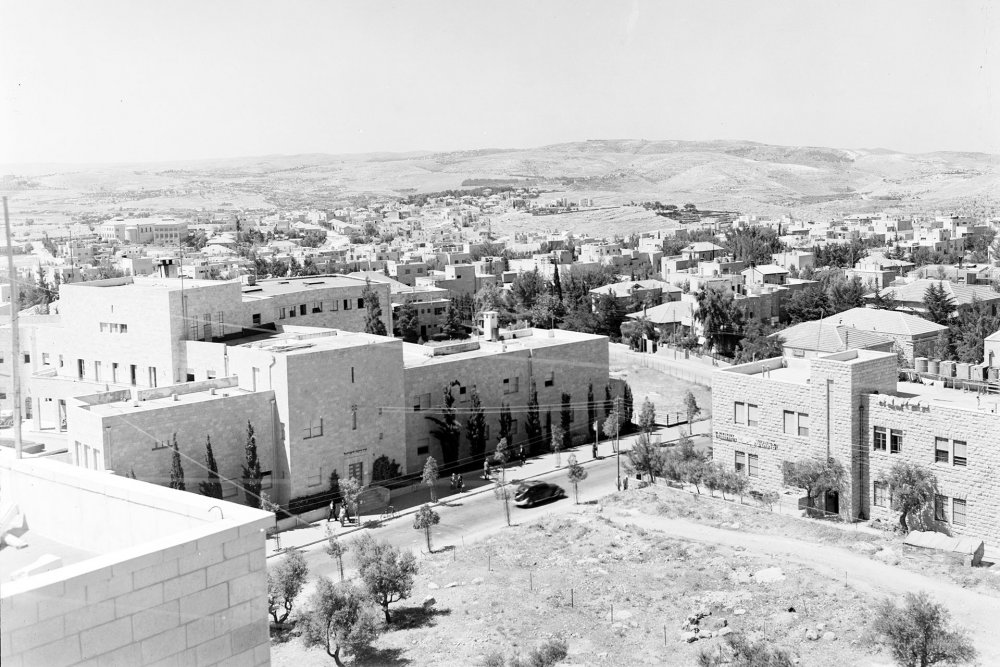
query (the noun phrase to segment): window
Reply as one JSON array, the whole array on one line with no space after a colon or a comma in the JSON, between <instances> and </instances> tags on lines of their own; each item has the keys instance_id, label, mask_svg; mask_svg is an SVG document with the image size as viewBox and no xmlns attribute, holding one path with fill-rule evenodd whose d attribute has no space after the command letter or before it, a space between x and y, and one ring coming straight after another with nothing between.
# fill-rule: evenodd
<instances>
[{"instance_id":1,"label":"window","mask_svg":"<svg viewBox=\"0 0 1000 667\"><path fill-rule=\"evenodd\" d=\"M287 308L283 307L279 309L279 319L284 319L286 318Z\"/></svg>"},{"instance_id":2,"label":"window","mask_svg":"<svg viewBox=\"0 0 1000 667\"><path fill-rule=\"evenodd\" d=\"M544 387L550 387L554 386L554 371L550 371L547 375L544 380Z\"/></svg>"},{"instance_id":3,"label":"window","mask_svg":"<svg viewBox=\"0 0 1000 667\"><path fill-rule=\"evenodd\" d=\"M946 509L948 497L942 495L936 494L934 500L934 510L935 520L946 522L947 520L945 507Z\"/></svg>"},{"instance_id":4,"label":"window","mask_svg":"<svg viewBox=\"0 0 1000 667\"><path fill-rule=\"evenodd\" d=\"M809 437L809 430L808 421L809 415L806 413L798 413L798 435L801 437Z\"/></svg>"},{"instance_id":5,"label":"window","mask_svg":"<svg viewBox=\"0 0 1000 667\"><path fill-rule=\"evenodd\" d=\"M887 435L885 427L874 427L873 432L873 449L877 451L886 451L887 447Z\"/></svg>"},{"instance_id":6,"label":"window","mask_svg":"<svg viewBox=\"0 0 1000 667\"><path fill-rule=\"evenodd\" d=\"M297 311L295 307L292 307L289 312L289 317L294 319L297 315Z\"/></svg>"},{"instance_id":7,"label":"window","mask_svg":"<svg viewBox=\"0 0 1000 667\"><path fill-rule=\"evenodd\" d=\"M785 410L783 412L784 434L797 434L796 417L796 412Z\"/></svg>"},{"instance_id":8,"label":"window","mask_svg":"<svg viewBox=\"0 0 1000 667\"><path fill-rule=\"evenodd\" d=\"M952 461L954 466L961 466L965 467L967 464L967 443L963 441L957 441L953 441L953 456Z\"/></svg>"},{"instance_id":9,"label":"window","mask_svg":"<svg viewBox=\"0 0 1000 667\"><path fill-rule=\"evenodd\" d=\"M950 452L949 451L949 442L947 438L936 437L935 440L935 463L949 463Z\"/></svg>"},{"instance_id":10,"label":"window","mask_svg":"<svg viewBox=\"0 0 1000 667\"><path fill-rule=\"evenodd\" d=\"M348 478L354 478L363 484L363 470L364 462L356 462L348 465Z\"/></svg>"},{"instance_id":11,"label":"window","mask_svg":"<svg viewBox=\"0 0 1000 667\"><path fill-rule=\"evenodd\" d=\"M304 317L307 313L307 308L306 304L302 304L299 308L299 314Z\"/></svg>"},{"instance_id":12,"label":"window","mask_svg":"<svg viewBox=\"0 0 1000 667\"><path fill-rule=\"evenodd\" d=\"M322 301L317 301L312 303L312 312L314 313L318 313L323 312Z\"/></svg>"},{"instance_id":13,"label":"window","mask_svg":"<svg viewBox=\"0 0 1000 667\"><path fill-rule=\"evenodd\" d=\"M745 472L746 468L746 454L741 451L735 451L735 469L737 473Z\"/></svg>"},{"instance_id":14,"label":"window","mask_svg":"<svg viewBox=\"0 0 1000 667\"><path fill-rule=\"evenodd\" d=\"M748 476L753 477L759 477L759 456L755 454L748 454Z\"/></svg>"},{"instance_id":15,"label":"window","mask_svg":"<svg viewBox=\"0 0 1000 667\"><path fill-rule=\"evenodd\" d=\"M47 366L50 365L50 357L48 353L42 353L42 364Z\"/></svg>"},{"instance_id":16,"label":"window","mask_svg":"<svg viewBox=\"0 0 1000 667\"><path fill-rule=\"evenodd\" d=\"M357 301L357 308L359 309L364 308L364 299L362 298L358 298Z\"/></svg>"},{"instance_id":17,"label":"window","mask_svg":"<svg viewBox=\"0 0 1000 667\"><path fill-rule=\"evenodd\" d=\"M351 383L355 383L355 369L352 365L351 370Z\"/></svg>"},{"instance_id":18,"label":"window","mask_svg":"<svg viewBox=\"0 0 1000 667\"><path fill-rule=\"evenodd\" d=\"M966 526L966 500L956 498L953 499L952 514L952 523L957 526Z\"/></svg>"},{"instance_id":19,"label":"window","mask_svg":"<svg viewBox=\"0 0 1000 667\"><path fill-rule=\"evenodd\" d=\"M80 381L84 378L85 372L85 361L82 359L77 359L77 377Z\"/></svg>"},{"instance_id":20,"label":"window","mask_svg":"<svg viewBox=\"0 0 1000 667\"><path fill-rule=\"evenodd\" d=\"M753 404L747 404L747 426L758 426L759 415L758 406Z\"/></svg>"},{"instance_id":21,"label":"window","mask_svg":"<svg viewBox=\"0 0 1000 667\"><path fill-rule=\"evenodd\" d=\"M331 303L331 311L337 311L338 309L338 304L337 300L333 299Z\"/></svg>"},{"instance_id":22,"label":"window","mask_svg":"<svg viewBox=\"0 0 1000 667\"><path fill-rule=\"evenodd\" d=\"M417 455L425 455L429 454L429 439L424 438L417 441Z\"/></svg>"},{"instance_id":23,"label":"window","mask_svg":"<svg viewBox=\"0 0 1000 667\"><path fill-rule=\"evenodd\" d=\"M252 324L255 325L260 325L261 323L261 314L257 313L252 315Z\"/></svg>"},{"instance_id":24,"label":"window","mask_svg":"<svg viewBox=\"0 0 1000 667\"><path fill-rule=\"evenodd\" d=\"M902 448L903 431L899 430L893 429L890 432L890 453L900 453Z\"/></svg>"},{"instance_id":25,"label":"window","mask_svg":"<svg viewBox=\"0 0 1000 667\"><path fill-rule=\"evenodd\" d=\"M344 298L343 303L343 308L346 312L346 310L350 310L351 306L350 304L350 300Z\"/></svg>"},{"instance_id":26,"label":"window","mask_svg":"<svg viewBox=\"0 0 1000 667\"><path fill-rule=\"evenodd\" d=\"M101 365L102 367L101 361L94 361L94 381L100 381L101 377Z\"/></svg>"},{"instance_id":27,"label":"window","mask_svg":"<svg viewBox=\"0 0 1000 667\"><path fill-rule=\"evenodd\" d=\"M323 422L322 418L311 419L309 424L303 427L303 438L309 438L321 436L323 433Z\"/></svg>"},{"instance_id":28,"label":"window","mask_svg":"<svg viewBox=\"0 0 1000 667\"><path fill-rule=\"evenodd\" d=\"M352 411L352 430L357 430L357 408L353 406Z\"/></svg>"},{"instance_id":29,"label":"window","mask_svg":"<svg viewBox=\"0 0 1000 667\"><path fill-rule=\"evenodd\" d=\"M31 356L30 353L25 353L23 354L24 364L29 364L31 360Z\"/></svg>"},{"instance_id":30,"label":"window","mask_svg":"<svg viewBox=\"0 0 1000 667\"><path fill-rule=\"evenodd\" d=\"M503 392L505 394L516 393L519 389L519 378L520 377L516 376L512 378L506 378L502 380Z\"/></svg>"},{"instance_id":31,"label":"window","mask_svg":"<svg viewBox=\"0 0 1000 667\"><path fill-rule=\"evenodd\" d=\"M746 424L747 420L747 415L746 404L742 402L735 402L734 407L734 420L736 424Z\"/></svg>"},{"instance_id":32,"label":"window","mask_svg":"<svg viewBox=\"0 0 1000 667\"><path fill-rule=\"evenodd\" d=\"M873 505L880 507L886 507L888 504L888 482L880 482L876 481L873 485Z\"/></svg>"},{"instance_id":33,"label":"window","mask_svg":"<svg viewBox=\"0 0 1000 667\"><path fill-rule=\"evenodd\" d=\"M123 324L119 325L119 333L126 334L128 325L126 324Z\"/></svg>"},{"instance_id":34,"label":"window","mask_svg":"<svg viewBox=\"0 0 1000 667\"><path fill-rule=\"evenodd\" d=\"M112 362L112 382L116 384L119 380L118 378L119 376L119 364L116 362Z\"/></svg>"},{"instance_id":35,"label":"window","mask_svg":"<svg viewBox=\"0 0 1000 667\"><path fill-rule=\"evenodd\" d=\"M792 352L794 357L798 357L801 358L805 356L805 351L802 349L793 349Z\"/></svg>"}]
</instances>

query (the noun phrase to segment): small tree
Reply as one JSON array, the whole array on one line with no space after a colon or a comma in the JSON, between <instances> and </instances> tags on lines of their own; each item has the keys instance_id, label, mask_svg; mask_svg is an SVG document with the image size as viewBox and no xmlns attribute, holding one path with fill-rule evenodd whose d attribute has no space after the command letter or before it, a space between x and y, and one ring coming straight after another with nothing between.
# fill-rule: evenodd
<instances>
[{"instance_id":1,"label":"small tree","mask_svg":"<svg viewBox=\"0 0 1000 667\"><path fill-rule=\"evenodd\" d=\"M648 435L655 427L656 414L655 407L651 401L646 397L642 404L638 420L638 426L641 432Z\"/></svg>"},{"instance_id":2,"label":"small tree","mask_svg":"<svg viewBox=\"0 0 1000 667\"><path fill-rule=\"evenodd\" d=\"M344 573L343 558L344 554L349 550L348 546L343 543L337 538L336 534L332 532L329 526L326 526L326 533L327 545L325 549L326 553L337 561L340 575L340 579L343 583L345 579Z\"/></svg>"},{"instance_id":3,"label":"small tree","mask_svg":"<svg viewBox=\"0 0 1000 667\"><path fill-rule=\"evenodd\" d=\"M176 437L176 433L174 433L172 441L172 462L170 474L170 488L185 491L184 473L182 465Z\"/></svg>"},{"instance_id":4,"label":"small tree","mask_svg":"<svg viewBox=\"0 0 1000 667\"><path fill-rule=\"evenodd\" d=\"M622 394L620 398L621 405L620 409L622 420L622 429L627 431L631 429L633 425L632 421L634 412L634 400L632 391L628 382L623 382Z\"/></svg>"},{"instance_id":5,"label":"small tree","mask_svg":"<svg viewBox=\"0 0 1000 667\"><path fill-rule=\"evenodd\" d=\"M691 390L687 390L684 399L684 403L689 429L693 427L694 420L702 411L697 402L696 398Z\"/></svg>"},{"instance_id":6,"label":"small tree","mask_svg":"<svg viewBox=\"0 0 1000 667\"><path fill-rule=\"evenodd\" d=\"M501 474L502 478L505 478L505 467L507 462L509 462L512 456L513 448L505 437L501 437L497 443L496 449L493 456L494 461L501 464Z\"/></svg>"},{"instance_id":7,"label":"small tree","mask_svg":"<svg viewBox=\"0 0 1000 667\"><path fill-rule=\"evenodd\" d=\"M362 292L362 298L366 309L365 322L365 332L371 334L386 336L387 332L385 324L382 319L382 310L378 293L372 288L370 279L366 278L365 283L365 287Z\"/></svg>"},{"instance_id":8,"label":"small tree","mask_svg":"<svg viewBox=\"0 0 1000 667\"><path fill-rule=\"evenodd\" d=\"M431 527L439 523L440 517L428 504L424 504L417 512L414 516L413 527L417 530L424 530L428 552L433 553L431 538Z\"/></svg>"},{"instance_id":9,"label":"small tree","mask_svg":"<svg viewBox=\"0 0 1000 667\"><path fill-rule=\"evenodd\" d=\"M723 643L711 648L702 649L698 657L697 663L699 667L719 667L723 665L729 665L733 667L793 667L796 663L788 650L773 646L765 639L753 641L740 632L735 632L725 636Z\"/></svg>"},{"instance_id":10,"label":"small tree","mask_svg":"<svg viewBox=\"0 0 1000 667\"><path fill-rule=\"evenodd\" d=\"M530 379L529 395L525 420L525 432L527 437L529 450L533 450L541 444L542 430L542 425L540 417L539 408L538 395L535 380Z\"/></svg>"},{"instance_id":11,"label":"small tree","mask_svg":"<svg viewBox=\"0 0 1000 667\"><path fill-rule=\"evenodd\" d=\"M512 430L513 420L510 409L509 403L502 401L500 408L498 417L499 427L498 439L503 439L508 441L508 443L513 444Z\"/></svg>"},{"instance_id":12,"label":"small tree","mask_svg":"<svg viewBox=\"0 0 1000 667\"><path fill-rule=\"evenodd\" d=\"M206 446L205 467L208 472L208 479L199 483L199 492L203 495L218 499L223 499L223 490L219 476L217 463L214 456L210 439L210 435L206 439Z\"/></svg>"},{"instance_id":13,"label":"small tree","mask_svg":"<svg viewBox=\"0 0 1000 667\"><path fill-rule=\"evenodd\" d=\"M568 449L572 447L572 433L571 429L572 425L573 417L572 399L571 394L563 392L561 396L560 426L563 440L562 449ZM558 455L557 457L557 466L558 464Z\"/></svg>"},{"instance_id":14,"label":"small tree","mask_svg":"<svg viewBox=\"0 0 1000 667\"><path fill-rule=\"evenodd\" d=\"M414 578L417 568L415 556L409 552L402 552L387 542L377 542L371 535L365 534L355 544L360 577L370 595L382 609L387 623L391 622L389 604L408 598L411 592Z\"/></svg>"},{"instance_id":15,"label":"small tree","mask_svg":"<svg viewBox=\"0 0 1000 667\"><path fill-rule=\"evenodd\" d=\"M302 637L306 647L322 646L339 667L343 667L341 651L357 656L364 654L377 637L380 629L377 617L365 591L353 584L334 584L328 577L322 576L317 579L316 587L309 599L307 610L304 616L305 626Z\"/></svg>"},{"instance_id":16,"label":"small tree","mask_svg":"<svg viewBox=\"0 0 1000 667\"><path fill-rule=\"evenodd\" d=\"M504 507L506 522L508 526L511 526L511 518L510 507L511 493L509 488L505 482L501 480L495 480L494 493L495 498L501 501Z\"/></svg>"},{"instance_id":17,"label":"small tree","mask_svg":"<svg viewBox=\"0 0 1000 667\"><path fill-rule=\"evenodd\" d=\"M557 468L561 466L560 455L565 443L564 436L564 432L562 427L557 425L552 428L552 438L550 444L551 450L555 453L556 465Z\"/></svg>"},{"instance_id":18,"label":"small tree","mask_svg":"<svg viewBox=\"0 0 1000 667\"><path fill-rule=\"evenodd\" d=\"M631 473L644 474L649 476L651 483L655 483L655 476L662 476L665 465L665 458L658 446L652 443L648 432L641 432L632 447L628 452L625 463L627 470Z\"/></svg>"},{"instance_id":19,"label":"small tree","mask_svg":"<svg viewBox=\"0 0 1000 667\"><path fill-rule=\"evenodd\" d=\"M295 599L301 591L306 581L308 573L308 567L304 557L299 550L294 548L287 551L283 559L275 566L267 571L268 605L268 611L277 625L285 622L291 613Z\"/></svg>"},{"instance_id":20,"label":"small tree","mask_svg":"<svg viewBox=\"0 0 1000 667\"><path fill-rule=\"evenodd\" d=\"M606 419L611 414L614 408L614 404L611 389L610 384L605 385L604 413Z\"/></svg>"},{"instance_id":21,"label":"small tree","mask_svg":"<svg viewBox=\"0 0 1000 667\"><path fill-rule=\"evenodd\" d=\"M930 507L933 502L936 491L936 479L933 473L923 467L905 462L897 462L881 480L887 484L893 508L900 512L900 526L905 531L909 530L907 519L911 514L918 513Z\"/></svg>"},{"instance_id":22,"label":"small tree","mask_svg":"<svg viewBox=\"0 0 1000 667\"><path fill-rule=\"evenodd\" d=\"M567 475L569 482L573 485L574 491L575 503L579 505L578 494L578 484L583 481L588 477L588 472L577 460L575 455L570 455L568 460Z\"/></svg>"},{"instance_id":23,"label":"small tree","mask_svg":"<svg viewBox=\"0 0 1000 667\"><path fill-rule=\"evenodd\" d=\"M485 457L487 437L486 431L487 425L483 407L475 385L470 388L470 415L466 422L466 432L469 440L471 457L476 461L480 461Z\"/></svg>"},{"instance_id":24,"label":"small tree","mask_svg":"<svg viewBox=\"0 0 1000 667\"><path fill-rule=\"evenodd\" d=\"M726 486L727 490L734 495L739 497L741 503L745 494L750 486L750 482L748 476L740 472L734 470L727 473Z\"/></svg>"},{"instance_id":25,"label":"small tree","mask_svg":"<svg viewBox=\"0 0 1000 667\"><path fill-rule=\"evenodd\" d=\"M782 467L785 484L804 489L807 495L807 505L810 509L810 513L815 514L815 500L829 492L841 492L846 484L846 473L842 465L835 459L831 457L825 461L814 459L806 459L793 462L783 462Z\"/></svg>"},{"instance_id":26,"label":"small tree","mask_svg":"<svg viewBox=\"0 0 1000 667\"><path fill-rule=\"evenodd\" d=\"M339 487L342 500L346 504L350 511L355 516L360 526L360 517L358 517L359 500L363 489L361 483L354 477L350 477L339 482Z\"/></svg>"},{"instance_id":27,"label":"small tree","mask_svg":"<svg viewBox=\"0 0 1000 667\"><path fill-rule=\"evenodd\" d=\"M443 462L446 470L457 462L460 443L461 430L457 417L457 412L454 405L456 399L452 391L452 386L457 385L457 380L444 385L442 391L442 405L439 409L441 416L426 416L428 420L432 421L436 426L431 432L440 443Z\"/></svg>"},{"instance_id":28,"label":"small tree","mask_svg":"<svg viewBox=\"0 0 1000 667\"><path fill-rule=\"evenodd\" d=\"M419 315L416 308L411 304L407 303L400 307L394 319L394 335L409 343L417 343L420 337L419 330Z\"/></svg>"},{"instance_id":29,"label":"small tree","mask_svg":"<svg viewBox=\"0 0 1000 667\"><path fill-rule=\"evenodd\" d=\"M251 507L260 508L260 495L262 484L262 473L258 456L254 428L248 419L247 428L247 434L245 448L245 462L243 466L243 482L246 504Z\"/></svg>"},{"instance_id":30,"label":"small tree","mask_svg":"<svg viewBox=\"0 0 1000 667\"><path fill-rule=\"evenodd\" d=\"M429 456L425 462L422 473L421 480L429 489L432 502L437 502L436 489L436 483L440 475L438 464L433 456Z\"/></svg>"},{"instance_id":31,"label":"small tree","mask_svg":"<svg viewBox=\"0 0 1000 667\"><path fill-rule=\"evenodd\" d=\"M606 418L602 426L602 430L605 436L610 439L613 439L615 452L618 448L618 439L621 428L621 420L617 411L613 410Z\"/></svg>"},{"instance_id":32,"label":"small tree","mask_svg":"<svg viewBox=\"0 0 1000 667\"><path fill-rule=\"evenodd\" d=\"M977 658L977 652L971 640L964 631L949 627L950 614L944 605L934 602L926 592L907 593L902 607L888 598L875 605L871 617L872 642L886 649L900 667L928 667L939 664L954 665L972 662Z\"/></svg>"}]
</instances>

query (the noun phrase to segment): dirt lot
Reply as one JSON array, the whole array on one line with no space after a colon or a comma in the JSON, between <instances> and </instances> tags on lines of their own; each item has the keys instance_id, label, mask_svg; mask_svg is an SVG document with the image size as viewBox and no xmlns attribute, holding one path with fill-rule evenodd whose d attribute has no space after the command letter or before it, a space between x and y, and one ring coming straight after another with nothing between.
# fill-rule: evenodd
<instances>
[{"instance_id":1,"label":"dirt lot","mask_svg":"<svg viewBox=\"0 0 1000 667\"><path fill-rule=\"evenodd\" d=\"M718 644L722 625L792 650L805 665L846 664L878 664L859 643L861 626L857 621L867 602L841 583L818 576L814 570L753 555L742 549L685 542L656 531L616 525L607 519L601 506L582 506L575 513L509 529L477 545L423 557L412 599L401 604L403 628L390 630L378 640L376 657L364 664L475 665L488 650L526 651L556 633L569 639L569 664L604 665L664 664L692 665L700 651ZM274 666L304 667L332 664L322 651L305 651L297 639L271 647ZM699 622L700 635L716 634L692 643L684 641L686 618L697 612L711 612ZM436 598L435 613L427 615L415 609L427 594ZM806 631L818 629L826 638L806 639ZM622 503L612 500L608 511Z\"/></svg>"}]
</instances>

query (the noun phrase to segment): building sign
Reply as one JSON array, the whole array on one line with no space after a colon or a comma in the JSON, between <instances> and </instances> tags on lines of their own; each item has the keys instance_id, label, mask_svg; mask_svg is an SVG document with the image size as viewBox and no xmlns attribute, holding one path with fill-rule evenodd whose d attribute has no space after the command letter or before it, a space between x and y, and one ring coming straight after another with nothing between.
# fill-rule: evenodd
<instances>
[{"instance_id":1,"label":"building sign","mask_svg":"<svg viewBox=\"0 0 1000 667\"><path fill-rule=\"evenodd\" d=\"M774 441L761 438L754 438L739 436L728 433L715 431L713 435L714 439L719 441L728 442L745 447L772 450L776 451L778 447Z\"/></svg>"}]
</instances>

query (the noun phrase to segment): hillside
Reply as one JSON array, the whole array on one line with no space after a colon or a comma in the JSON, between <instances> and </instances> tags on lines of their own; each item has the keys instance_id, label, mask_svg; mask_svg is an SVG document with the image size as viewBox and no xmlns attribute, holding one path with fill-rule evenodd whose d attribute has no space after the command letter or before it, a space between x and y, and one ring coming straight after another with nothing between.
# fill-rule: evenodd
<instances>
[{"instance_id":1,"label":"hillside","mask_svg":"<svg viewBox=\"0 0 1000 667\"><path fill-rule=\"evenodd\" d=\"M325 207L359 196L389 196L462 187L463 182L473 179L530 183L544 189L614 203L652 199L676 203L695 202L701 207L763 214L790 213L816 217L891 207L907 210L949 209L988 210L1000 201L1000 156L981 153L944 152L925 154L907 154L884 149L851 149L776 146L743 141L681 141L597 140L511 150L489 149L441 153L269 156L183 162L119 165L0 165L0 187L11 195L12 210L44 218L91 212L138 209L161 211L196 208Z\"/></svg>"}]
</instances>

